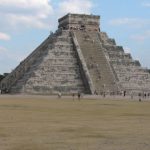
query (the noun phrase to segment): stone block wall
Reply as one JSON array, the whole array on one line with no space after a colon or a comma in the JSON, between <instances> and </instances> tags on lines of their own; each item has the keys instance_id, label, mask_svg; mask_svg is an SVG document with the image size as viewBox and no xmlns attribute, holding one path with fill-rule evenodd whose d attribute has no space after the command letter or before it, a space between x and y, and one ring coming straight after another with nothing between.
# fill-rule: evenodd
<instances>
[{"instance_id":1,"label":"stone block wall","mask_svg":"<svg viewBox=\"0 0 150 150\"><path fill-rule=\"evenodd\" d=\"M115 43L111 43L110 40L110 39L106 33L101 32L100 35L101 41L104 48L105 55L107 55L108 60L110 63L118 80L118 85L120 86L120 90L125 90L129 94L133 92L137 94L139 93L137 92L150 92L150 74L143 68L141 66L139 61L132 58L131 54L127 53L125 53L123 47L119 46L118 47Z\"/></svg>"},{"instance_id":2,"label":"stone block wall","mask_svg":"<svg viewBox=\"0 0 150 150\"><path fill-rule=\"evenodd\" d=\"M58 20L59 21L59 25L58 28L67 29L72 29L85 30L83 29L93 31L97 31L101 30L99 28L99 22L100 16L91 15L87 15L83 14L84 15L74 14L67 14L67 15L63 17Z\"/></svg>"},{"instance_id":3,"label":"stone block wall","mask_svg":"<svg viewBox=\"0 0 150 150\"><path fill-rule=\"evenodd\" d=\"M89 94L94 94L96 90L98 94L105 91L114 92L120 92L124 90L129 94L132 92L138 93L140 91L146 92L150 92L150 75L148 71L141 66L139 61L132 58L131 54L125 52L122 46L117 45L114 39L109 38L106 32L100 32L99 22L100 16L90 15L68 14L67 15L59 19L59 26L57 31L53 34L52 34L36 49L24 60L4 79L0 82L0 88L8 92L15 93L42 94L57 94L59 91L65 94L82 92Z\"/></svg>"},{"instance_id":4,"label":"stone block wall","mask_svg":"<svg viewBox=\"0 0 150 150\"><path fill-rule=\"evenodd\" d=\"M72 39L69 31L62 31L62 32L58 34L58 33L53 35L50 37L39 47L16 68L7 78L1 82L5 85L5 87L3 87L8 89L10 93L16 93L37 94L56 94L59 92L66 94L76 93L80 92L85 93L85 88L81 77L81 73L78 61L76 52L73 46ZM14 73L18 73L18 77L14 76L12 79L11 77Z\"/></svg>"}]
</instances>

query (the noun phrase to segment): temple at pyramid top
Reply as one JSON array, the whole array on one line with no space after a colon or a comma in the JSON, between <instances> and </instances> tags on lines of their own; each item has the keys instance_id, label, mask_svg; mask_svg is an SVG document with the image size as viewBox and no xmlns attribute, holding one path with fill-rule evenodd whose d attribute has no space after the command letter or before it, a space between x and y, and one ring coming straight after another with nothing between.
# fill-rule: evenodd
<instances>
[{"instance_id":1,"label":"temple at pyramid top","mask_svg":"<svg viewBox=\"0 0 150 150\"><path fill-rule=\"evenodd\" d=\"M69 30L70 29L88 30L91 31L99 31L99 29L100 23L99 25L100 20L100 16L93 15L79 14L68 14L58 20L59 24L58 28L61 29Z\"/></svg>"},{"instance_id":2,"label":"temple at pyramid top","mask_svg":"<svg viewBox=\"0 0 150 150\"><path fill-rule=\"evenodd\" d=\"M133 94L137 95L139 93L150 93L150 75L147 69L143 68L138 60L134 60L130 54L125 52L122 46L117 45L114 39L108 37L107 33L100 30L100 16L81 14L68 14L58 20L58 28L55 33L48 36L39 46L12 71L7 77L2 80L0 84L0 88L3 93L22 94L46 94L50 95L59 93L60 92L63 94L82 93L87 94L114 94L121 94L124 90L124 94Z\"/></svg>"}]
</instances>

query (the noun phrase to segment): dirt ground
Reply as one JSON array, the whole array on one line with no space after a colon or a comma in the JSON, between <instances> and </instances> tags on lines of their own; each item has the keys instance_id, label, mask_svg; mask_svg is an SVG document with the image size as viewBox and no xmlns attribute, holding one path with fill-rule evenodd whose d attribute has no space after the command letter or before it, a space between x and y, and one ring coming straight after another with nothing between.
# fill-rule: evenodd
<instances>
[{"instance_id":1,"label":"dirt ground","mask_svg":"<svg viewBox=\"0 0 150 150\"><path fill-rule=\"evenodd\" d=\"M140 102L136 99L133 100L129 99L124 99L124 100L117 98L112 99L92 98L93 97L84 98L79 101L77 98L73 101L72 97L62 97L60 100L56 97L42 96L4 95L0 95L0 150L150 150L150 100L147 100Z\"/></svg>"}]
</instances>

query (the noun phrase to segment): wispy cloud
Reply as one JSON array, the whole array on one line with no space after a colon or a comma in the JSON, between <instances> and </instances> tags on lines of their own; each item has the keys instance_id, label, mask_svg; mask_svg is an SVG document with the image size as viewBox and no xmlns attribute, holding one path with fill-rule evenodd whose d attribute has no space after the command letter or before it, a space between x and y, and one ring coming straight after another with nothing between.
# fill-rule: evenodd
<instances>
[{"instance_id":1,"label":"wispy cloud","mask_svg":"<svg viewBox=\"0 0 150 150\"><path fill-rule=\"evenodd\" d=\"M92 4L92 0L59 0L53 7L53 1L51 0L0 0L0 24L1 28L8 28L6 29L13 28L24 28L28 27L33 28L38 28L42 29L49 28L51 24L53 25L54 19L56 23L56 18L62 17L65 14L70 12L71 13L89 13L91 12Z\"/></svg>"},{"instance_id":2,"label":"wispy cloud","mask_svg":"<svg viewBox=\"0 0 150 150\"><path fill-rule=\"evenodd\" d=\"M140 34L132 35L130 38L134 40L139 42L143 42L148 39L150 39L150 30L146 31L144 33Z\"/></svg>"},{"instance_id":3,"label":"wispy cloud","mask_svg":"<svg viewBox=\"0 0 150 150\"><path fill-rule=\"evenodd\" d=\"M91 1L92 0L81 0L83 1L79 0L73 0L75 1L69 0L64 0L60 2L59 5L59 10L61 14L70 13L88 13L88 15L91 11L91 9L93 5Z\"/></svg>"},{"instance_id":4,"label":"wispy cloud","mask_svg":"<svg viewBox=\"0 0 150 150\"><path fill-rule=\"evenodd\" d=\"M26 31L29 29L45 29L55 30L57 27L57 20L60 16L61 17L67 13L88 13L88 15L91 11L92 5L92 0L0 0L0 40L9 40L11 37L7 34L2 32L6 32L11 34L16 35L17 31L22 32L22 30ZM4 47L0 46L0 71L4 70L8 70L9 67L10 69L10 62L14 62L14 65L23 60L27 53L22 50L23 51L18 51L16 47L15 51L7 49ZM14 40L13 44L18 46L20 43L15 42L18 40ZM7 64L8 62L8 65L3 68L3 64ZM23 40L27 37L22 37ZM11 44L8 46L11 47ZM32 30L31 30L31 34L32 34ZM32 45L32 41L30 44ZM14 32L15 29L15 34Z\"/></svg>"},{"instance_id":5,"label":"wispy cloud","mask_svg":"<svg viewBox=\"0 0 150 150\"><path fill-rule=\"evenodd\" d=\"M0 32L0 40L4 40L5 41L10 40L10 36L8 34Z\"/></svg>"},{"instance_id":6,"label":"wispy cloud","mask_svg":"<svg viewBox=\"0 0 150 150\"><path fill-rule=\"evenodd\" d=\"M55 28L53 27L57 27L57 19L69 13L86 14L90 14L92 11L93 5L94 7L92 0L59 0L55 6L52 6L55 8L53 14L55 15L50 15L49 18L49 20L54 20L51 22L49 21L48 25L51 27L48 27L52 30Z\"/></svg>"},{"instance_id":7,"label":"wispy cloud","mask_svg":"<svg viewBox=\"0 0 150 150\"><path fill-rule=\"evenodd\" d=\"M10 14L6 17L8 17L10 21L10 24L13 26L11 27L21 26L19 25L26 27L37 28L41 29L44 28L48 28L48 24L40 19L31 15L27 16L29 15L18 15L20 14L16 15L14 14Z\"/></svg>"},{"instance_id":8,"label":"wispy cloud","mask_svg":"<svg viewBox=\"0 0 150 150\"><path fill-rule=\"evenodd\" d=\"M150 19L135 18L131 18L125 17L127 18L122 18L114 19L110 21L109 22L110 25L115 26L125 26L135 28L139 28L150 25Z\"/></svg>"},{"instance_id":9,"label":"wispy cloud","mask_svg":"<svg viewBox=\"0 0 150 150\"><path fill-rule=\"evenodd\" d=\"M51 5L49 0L1 0L0 3L0 22L1 26L5 27L5 25L13 27L19 27L23 25L25 29L25 27L45 28L47 27L47 20L49 16L49 15L53 13L53 9Z\"/></svg>"},{"instance_id":10,"label":"wispy cloud","mask_svg":"<svg viewBox=\"0 0 150 150\"><path fill-rule=\"evenodd\" d=\"M146 7L150 7L150 2L144 2L143 1L142 6Z\"/></svg>"},{"instance_id":11,"label":"wispy cloud","mask_svg":"<svg viewBox=\"0 0 150 150\"><path fill-rule=\"evenodd\" d=\"M33 13L34 15L43 16L41 17L45 16L44 17L46 16L53 11L53 9L51 5L49 0L1 0L0 3L1 11L4 12L2 11L9 13L17 14L18 13L24 13L29 14Z\"/></svg>"}]
</instances>

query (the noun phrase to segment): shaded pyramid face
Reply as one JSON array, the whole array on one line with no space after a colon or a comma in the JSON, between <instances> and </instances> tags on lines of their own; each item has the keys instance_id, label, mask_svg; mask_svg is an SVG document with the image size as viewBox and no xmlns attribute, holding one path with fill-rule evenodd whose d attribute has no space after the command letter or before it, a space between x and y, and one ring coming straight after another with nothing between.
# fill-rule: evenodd
<instances>
[{"instance_id":1,"label":"shaded pyramid face","mask_svg":"<svg viewBox=\"0 0 150 150\"><path fill-rule=\"evenodd\" d=\"M131 54L126 54L121 46L117 46L114 39L109 38L106 33L100 31L99 26L99 16L87 15L67 14L67 15L59 19L59 27L55 34L50 35L44 42L23 61L19 65L16 69L5 78L1 83L1 88L3 92L17 93L36 94L56 94L60 92L64 94L79 93L94 94L100 94L104 93L115 94L125 90L128 94L132 93L145 92L150 92L150 75L147 70L141 67L139 62L132 59Z\"/></svg>"},{"instance_id":2,"label":"shaded pyramid face","mask_svg":"<svg viewBox=\"0 0 150 150\"><path fill-rule=\"evenodd\" d=\"M10 86L9 91L12 93L18 93L39 94L56 94L59 92L66 93L64 94L70 93L85 92L84 86L82 81L76 52L73 47L72 39L70 35L69 31L63 31L63 32L52 35L47 38L37 49L22 62L20 64L11 74L11 75L7 80L11 80L9 84ZM14 79L15 77L16 81Z\"/></svg>"}]
</instances>

